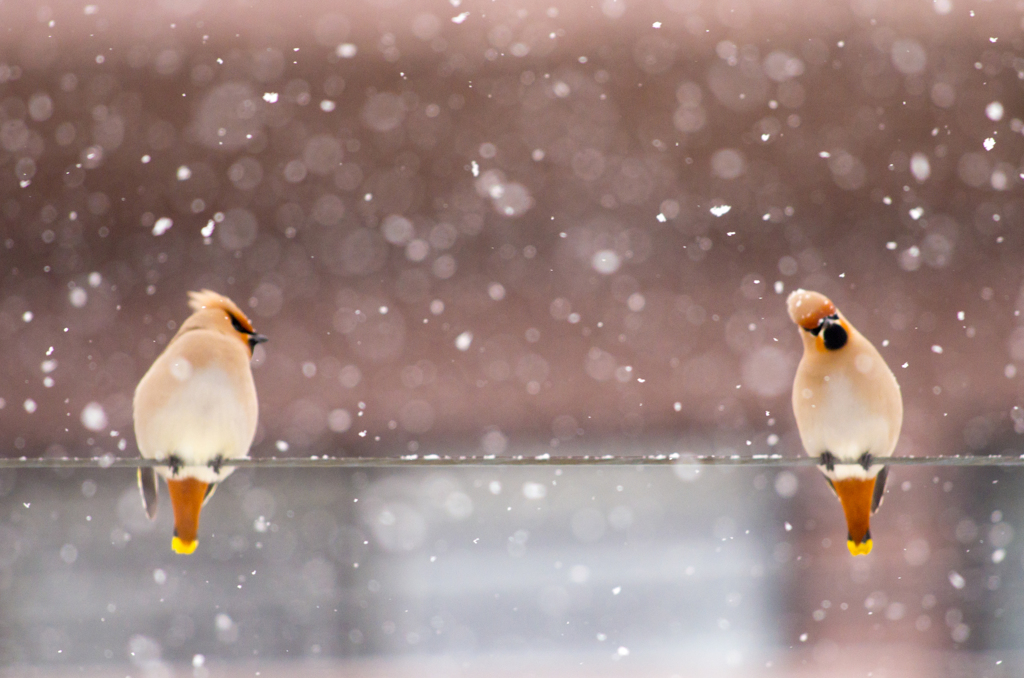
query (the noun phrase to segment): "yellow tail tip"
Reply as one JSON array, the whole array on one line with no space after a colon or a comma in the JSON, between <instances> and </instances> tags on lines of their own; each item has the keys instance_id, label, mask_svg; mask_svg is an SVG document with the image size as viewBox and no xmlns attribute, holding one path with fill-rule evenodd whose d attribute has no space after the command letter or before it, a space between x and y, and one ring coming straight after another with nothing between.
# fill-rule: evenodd
<instances>
[{"instance_id":1,"label":"yellow tail tip","mask_svg":"<svg viewBox=\"0 0 1024 678\"><path fill-rule=\"evenodd\" d=\"M187 543L176 536L172 540L172 550L179 554L192 554L195 550L198 544L198 540L194 540Z\"/></svg>"},{"instance_id":2,"label":"yellow tail tip","mask_svg":"<svg viewBox=\"0 0 1024 678\"><path fill-rule=\"evenodd\" d=\"M851 538L847 543L850 553L855 556L860 555L866 555L872 552L872 540L869 538L857 545Z\"/></svg>"}]
</instances>

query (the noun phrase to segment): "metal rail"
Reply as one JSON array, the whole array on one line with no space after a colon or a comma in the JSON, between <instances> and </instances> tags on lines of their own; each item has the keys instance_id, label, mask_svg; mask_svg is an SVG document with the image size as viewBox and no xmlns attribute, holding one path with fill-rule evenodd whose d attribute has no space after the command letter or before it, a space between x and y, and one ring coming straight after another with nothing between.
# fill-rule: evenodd
<instances>
[{"instance_id":1,"label":"metal rail","mask_svg":"<svg viewBox=\"0 0 1024 678\"><path fill-rule=\"evenodd\" d=\"M645 455L586 455L564 456L545 454L532 455L489 455L445 456L432 454L380 457L314 456L304 457L261 457L225 460L222 465L242 468L387 468L420 467L565 466L654 466L677 465L776 467L817 466L821 462L818 458L774 455L698 455L682 453ZM103 455L96 457L0 458L0 469L125 468L168 466L165 461ZM903 456L875 460L886 465L968 467L991 466L1024 466L1024 456L998 455L976 456ZM857 463L836 461L836 465L853 465Z\"/></svg>"}]
</instances>

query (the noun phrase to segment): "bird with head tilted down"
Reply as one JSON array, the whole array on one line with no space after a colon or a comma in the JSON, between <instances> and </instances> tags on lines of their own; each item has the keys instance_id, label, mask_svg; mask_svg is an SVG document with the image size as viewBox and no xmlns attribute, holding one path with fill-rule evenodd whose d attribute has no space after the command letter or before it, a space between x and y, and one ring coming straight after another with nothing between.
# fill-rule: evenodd
<instances>
[{"instance_id":1,"label":"bird with head tilted down","mask_svg":"<svg viewBox=\"0 0 1024 678\"><path fill-rule=\"evenodd\" d=\"M167 480L175 522L172 549L178 553L191 554L196 548L200 510L212 494L216 485L234 470L223 461L246 457L256 431L258 412L257 396L250 365L253 349L267 338L255 332L249 320L233 301L217 293L206 289L189 293L189 305L193 310L138 384L134 397L133 410L136 439L142 457L167 462L164 466L140 468L138 477L144 508L151 519L155 517L157 504L157 472Z\"/></svg>"},{"instance_id":2,"label":"bird with head tilted down","mask_svg":"<svg viewBox=\"0 0 1024 678\"><path fill-rule=\"evenodd\" d=\"M817 292L799 289L790 294L787 301L789 315L800 329L804 350L794 381L792 397L793 408L803 446L810 456L821 458L821 469L841 503L848 527L848 547L853 556L871 553L872 546L869 519L882 503L888 468L874 461L892 456L901 429L903 410L900 388L892 372L874 346L849 323L828 298Z\"/></svg>"}]
</instances>

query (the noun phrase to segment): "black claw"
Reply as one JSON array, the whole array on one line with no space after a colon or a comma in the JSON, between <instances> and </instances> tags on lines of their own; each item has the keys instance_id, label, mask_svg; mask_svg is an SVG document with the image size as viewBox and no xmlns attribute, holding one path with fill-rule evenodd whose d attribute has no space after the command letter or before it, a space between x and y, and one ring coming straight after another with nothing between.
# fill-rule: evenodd
<instances>
[{"instance_id":1,"label":"black claw","mask_svg":"<svg viewBox=\"0 0 1024 678\"><path fill-rule=\"evenodd\" d=\"M825 466L826 470L833 473L836 458L830 451L826 451L821 454L821 464Z\"/></svg>"},{"instance_id":2,"label":"black claw","mask_svg":"<svg viewBox=\"0 0 1024 678\"><path fill-rule=\"evenodd\" d=\"M209 463L209 467L215 472L213 473L219 474L224 461L223 455L218 455Z\"/></svg>"},{"instance_id":3,"label":"black claw","mask_svg":"<svg viewBox=\"0 0 1024 678\"><path fill-rule=\"evenodd\" d=\"M184 467L184 463L182 459L176 455L171 454L167 458L167 463L171 470L172 476L177 476L181 469Z\"/></svg>"},{"instance_id":4,"label":"black claw","mask_svg":"<svg viewBox=\"0 0 1024 678\"><path fill-rule=\"evenodd\" d=\"M869 470L873 462L873 456L868 452L863 453L859 460L860 465L864 468L865 471Z\"/></svg>"}]
</instances>

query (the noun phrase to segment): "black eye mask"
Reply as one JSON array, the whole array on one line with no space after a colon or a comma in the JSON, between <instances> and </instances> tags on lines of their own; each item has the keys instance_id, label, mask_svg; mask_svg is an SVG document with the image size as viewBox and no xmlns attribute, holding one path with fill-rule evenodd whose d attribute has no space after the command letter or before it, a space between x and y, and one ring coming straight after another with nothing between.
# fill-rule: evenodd
<instances>
[{"instance_id":1,"label":"black eye mask","mask_svg":"<svg viewBox=\"0 0 1024 678\"><path fill-rule=\"evenodd\" d=\"M232 325L235 330L240 333L248 336L248 343L251 354L255 347L255 346L268 340L266 336L254 332L245 328L241 323L238 318L233 315L229 314Z\"/></svg>"},{"instance_id":2,"label":"black eye mask","mask_svg":"<svg viewBox=\"0 0 1024 678\"><path fill-rule=\"evenodd\" d=\"M814 336L818 336L819 334L829 321L838 321L838 314L833 314L822 319L816 327L812 328L802 328Z\"/></svg>"},{"instance_id":3,"label":"black eye mask","mask_svg":"<svg viewBox=\"0 0 1024 678\"><path fill-rule=\"evenodd\" d=\"M816 328L803 328L808 332L815 336L823 333L823 339L826 350L836 350L845 346L848 340L848 334L841 324L838 322L839 318L838 314L833 314L823 319Z\"/></svg>"}]
</instances>

